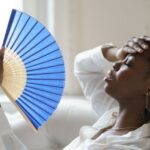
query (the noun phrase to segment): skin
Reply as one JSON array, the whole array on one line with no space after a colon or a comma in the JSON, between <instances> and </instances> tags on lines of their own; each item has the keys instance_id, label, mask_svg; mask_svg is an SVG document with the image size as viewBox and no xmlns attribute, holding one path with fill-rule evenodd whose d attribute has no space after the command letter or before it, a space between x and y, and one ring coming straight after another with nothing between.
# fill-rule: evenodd
<instances>
[{"instance_id":1,"label":"skin","mask_svg":"<svg viewBox=\"0 0 150 150\"><path fill-rule=\"evenodd\" d=\"M148 90L150 87L150 73L148 73L150 67L150 63L148 60L150 57L150 49L149 44L147 39L143 38L133 38L135 39L130 39L123 47L119 49L115 48L108 49L106 50L102 50L103 53L105 58L110 61L115 62L112 69L108 71L108 75L104 78L105 82L105 84L104 88L106 92L107 93L118 101L120 107L119 112L116 123L115 124L112 128L122 128L135 127L137 128L146 123L150 120L150 117L145 115L144 113L146 102L145 98L145 94ZM107 135L109 133L114 134L121 135L126 133L132 130L133 129L129 129L121 131L116 130L114 130L106 132ZM145 46L142 45L144 44Z\"/></svg>"},{"instance_id":2,"label":"skin","mask_svg":"<svg viewBox=\"0 0 150 150\"><path fill-rule=\"evenodd\" d=\"M2 84L3 76L3 59L4 55L4 51L3 47L0 51L0 86Z\"/></svg>"}]
</instances>

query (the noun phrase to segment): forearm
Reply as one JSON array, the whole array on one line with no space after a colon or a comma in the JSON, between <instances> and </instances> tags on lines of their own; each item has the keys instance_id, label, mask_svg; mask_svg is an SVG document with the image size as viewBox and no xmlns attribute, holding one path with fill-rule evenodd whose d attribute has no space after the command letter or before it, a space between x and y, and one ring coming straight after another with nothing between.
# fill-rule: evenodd
<instances>
[{"instance_id":1,"label":"forearm","mask_svg":"<svg viewBox=\"0 0 150 150\"><path fill-rule=\"evenodd\" d=\"M92 104L95 111L100 115L115 105L113 100L110 100L110 97L105 93L103 88L104 86L104 81L103 79L109 69L112 68L112 63L106 59L105 59L101 49L103 46L104 45L100 46L91 50L86 51L81 53L76 56L74 67L74 71L75 75L77 78L84 94L86 98L90 100ZM112 45L107 45L110 47L115 47Z\"/></svg>"},{"instance_id":2,"label":"forearm","mask_svg":"<svg viewBox=\"0 0 150 150\"><path fill-rule=\"evenodd\" d=\"M117 51L120 50L116 47L114 47L104 46L103 48L102 46L102 50L101 48L104 58L111 62L117 61L118 60L117 55Z\"/></svg>"},{"instance_id":3,"label":"forearm","mask_svg":"<svg viewBox=\"0 0 150 150\"><path fill-rule=\"evenodd\" d=\"M75 59L74 66L74 73L77 74L83 74L88 73L86 74L93 73L100 73L106 70L108 70L108 67L109 69L111 65L112 67L112 63L110 62L106 59L104 57L101 51L101 46L95 48L94 49L88 50L84 52L78 54Z\"/></svg>"}]
</instances>

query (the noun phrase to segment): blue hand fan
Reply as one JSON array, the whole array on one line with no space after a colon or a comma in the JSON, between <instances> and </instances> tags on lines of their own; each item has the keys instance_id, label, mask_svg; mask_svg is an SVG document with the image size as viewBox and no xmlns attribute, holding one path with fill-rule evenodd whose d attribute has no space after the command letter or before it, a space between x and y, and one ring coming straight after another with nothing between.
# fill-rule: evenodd
<instances>
[{"instance_id":1,"label":"blue hand fan","mask_svg":"<svg viewBox=\"0 0 150 150\"><path fill-rule=\"evenodd\" d=\"M3 62L4 72L4 76L2 84L2 88L6 94L14 104L24 117L31 126L32 128L37 129L44 124L53 113L57 107L60 101L63 91L64 87L65 75L64 63L62 55L58 45L55 40L46 28L34 18L23 12L18 11L13 9L10 18L5 35L2 47L4 48L4 58Z\"/></svg>"}]
</instances>

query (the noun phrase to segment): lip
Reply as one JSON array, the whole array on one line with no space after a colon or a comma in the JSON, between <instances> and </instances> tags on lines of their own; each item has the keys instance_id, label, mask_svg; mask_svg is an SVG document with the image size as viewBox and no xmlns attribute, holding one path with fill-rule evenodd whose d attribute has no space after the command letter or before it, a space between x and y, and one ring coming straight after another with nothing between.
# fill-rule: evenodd
<instances>
[{"instance_id":1,"label":"lip","mask_svg":"<svg viewBox=\"0 0 150 150\"><path fill-rule=\"evenodd\" d=\"M114 78L113 73L110 69L107 74L104 78L104 81L108 82L113 80Z\"/></svg>"}]
</instances>

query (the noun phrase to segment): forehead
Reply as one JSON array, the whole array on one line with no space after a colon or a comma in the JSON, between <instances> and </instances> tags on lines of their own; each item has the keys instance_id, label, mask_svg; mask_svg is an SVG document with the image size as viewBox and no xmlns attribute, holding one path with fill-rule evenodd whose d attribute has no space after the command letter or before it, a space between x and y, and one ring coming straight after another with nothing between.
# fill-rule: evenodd
<instances>
[{"instance_id":1,"label":"forehead","mask_svg":"<svg viewBox=\"0 0 150 150\"><path fill-rule=\"evenodd\" d=\"M137 60L142 60L140 61L146 62L150 61L150 50L146 50L142 53L129 54L125 57L132 57Z\"/></svg>"},{"instance_id":2,"label":"forehead","mask_svg":"<svg viewBox=\"0 0 150 150\"><path fill-rule=\"evenodd\" d=\"M145 51L145 52L142 53L128 54L125 59L127 59L127 58L132 61L134 62L135 66L140 67L138 68L143 67L144 70L145 66L147 68L148 67L149 69L150 65L150 52Z\"/></svg>"}]
</instances>

